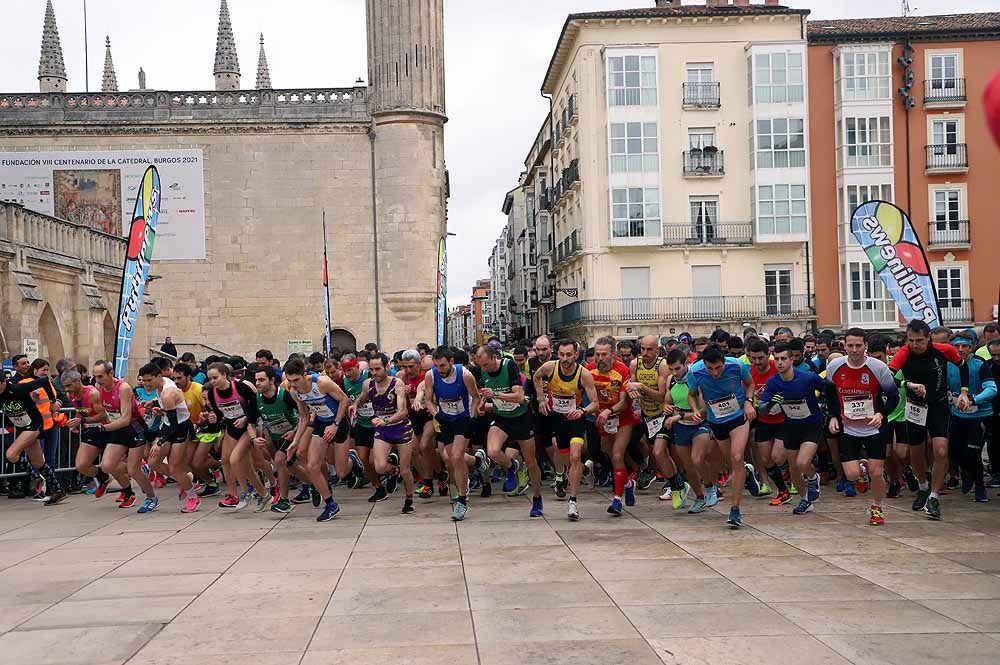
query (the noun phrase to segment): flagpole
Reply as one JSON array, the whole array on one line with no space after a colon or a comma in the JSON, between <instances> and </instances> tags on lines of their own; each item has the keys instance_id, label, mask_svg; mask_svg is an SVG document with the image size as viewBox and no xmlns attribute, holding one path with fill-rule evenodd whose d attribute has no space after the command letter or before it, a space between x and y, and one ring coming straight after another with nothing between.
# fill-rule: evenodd
<instances>
[{"instance_id":1,"label":"flagpole","mask_svg":"<svg viewBox=\"0 0 1000 665\"><path fill-rule=\"evenodd\" d=\"M89 93L89 51L88 40L87 17L87 5L86 0L83 0L83 16L84 38L85 50L84 48L85 71L85 91Z\"/></svg>"},{"instance_id":2,"label":"flagpole","mask_svg":"<svg viewBox=\"0 0 1000 665\"><path fill-rule=\"evenodd\" d=\"M322 214L323 240L323 277L324 295L325 317L326 321L325 332L325 351L328 355L331 350L331 316L328 271L328 258L327 237L326 214L324 207Z\"/></svg>"}]
</instances>

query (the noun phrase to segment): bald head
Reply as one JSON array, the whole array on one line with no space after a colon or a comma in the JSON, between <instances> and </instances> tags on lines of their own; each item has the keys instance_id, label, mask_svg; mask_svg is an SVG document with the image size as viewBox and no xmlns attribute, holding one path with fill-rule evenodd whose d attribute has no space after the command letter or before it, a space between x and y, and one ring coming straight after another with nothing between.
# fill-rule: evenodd
<instances>
[{"instance_id":1,"label":"bald head","mask_svg":"<svg viewBox=\"0 0 1000 665\"><path fill-rule=\"evenodd\" d=\"M552 344L550 338L544 334L535 339L534 345L534 349L536 353L536 357L542 362L546 362L552 358Z\"/></svg>"},{"instance_id":2,"label":"bald head","mask_svg":"<svg viewBox=\"0 0 1000 665\"><path fill-rule=\"evenodd\" d=\"M654 363L659 354L659 339L654 335L647 335L640 338L639 342L640 354L647 366L649 366Z\"/></svg>"}]
</instances>

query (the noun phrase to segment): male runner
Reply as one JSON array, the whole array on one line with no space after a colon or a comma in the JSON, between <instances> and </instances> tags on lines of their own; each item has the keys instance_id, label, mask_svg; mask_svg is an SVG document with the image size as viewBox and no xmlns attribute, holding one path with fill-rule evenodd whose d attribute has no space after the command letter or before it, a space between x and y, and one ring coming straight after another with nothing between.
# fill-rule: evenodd
<instances>
[{"instance_id":1,"label":"male runner","mask_svg":"<svg viewBox=\"0 0 1000 665\"><path fill-rule=\"evenodd\" d=\"M370 401L357 411L353 420L348 444L357 454L363 470L364 476L374 488L374 492L367 501L374 504L388 498L388 494L375 470L371 454L374 444L374 427L372 423L374 412ZM363 390L365 381L370 377L370 370L361 368L361 362L355 354L345 354L341 359L341 368L344 375L343 389L351 404L355 404ZM357 483L364 483L359 475ZM357 484L357 488L364 485Z\"/></svg>"},{"instance_id":2,"label":"male runner","mask_svg":"<svg viewBox=\"0 0 1000 665\"><path fill-rule=\"evenodd\" d=\"M97 425L102 422L106 422L107 417L101 402L99 390L95 387L82 384L82 375L74 369L68 369L61 376L61 383L76 411L75 416L66 423L71 431L79 432L80 441L75 460L76 469L83 476L95 479L96 483L93 490L94 496L99 499L105 494L111 477L94 464L105 447L106 439L99 431ZM128 483L128 475L122 474L116 479L124 488Z\"/></svg>"},{"instance_id":3,"label":"male runner","mask_svg":"<svg viewBox=\"0 0 1000 665\"><path fill-rule=\"evenodd\" d=\"M755 386L748 366L733 358L727 358L719 346L710 346L705 349L701 359L691 367L688 380L689 400L696 406L696 420L707 407L708 422L722 453L730 462L733 481L732 505L727 523L734 529L742 528L743 522L740 507L742 492L748 473L745 463L744 454L749 435L749 423L756 415L753 400Z\"/></svg>"},{"instance_id":4,"label":"male runner","mask_svg":"<svg viewBox=\"0 0 1000 665\"><path fill-rule=\"evenodd\" d=\"M827 366L827 402L830 415L829 431L834 434L840 432L840 458L844 473L849 481L854 482L863 474L871 476L872 503L868 510L869 524L884 525L884 515L881 504L887 490L883 473L886 450L885 436L881 429L884 419L892 412L899 400L899 391L888 367L882 362L867 356L867 340L863 329L853 328L847 331L845 346L848 355L830 361ZM861 447L867 450L867 465L862 460Z\"/></svg>"},{"instance_id":5,"label":"male runner","mask_svg":"<svg viewBox=\"0 0 1000 665\"><path fill-rule=\"evenodd\" d=\"M778 494L770 503L775 506L787 504L792 500L779 466L784 460L775 450L779 431L786 418L780 409L761 411L758 407L758 416L753 428L753 446L754 460L764 483L758 485L753 470L748 468L748 479L751 487L757 487L757 497L765 497L772 494L764 479L770 479L774 484ZM768 344L759 338L752 338L747 345L751 376L755 385L755 404L759 405L767 382L779 372L775 359L770 358Z\"/></svg>"},{"instance_id":6,"label":"male runner","mask_svg":"<svg viewBox=\"0 0 1000 665\"><path fill-rule=\"evenodd\" d=\"M273 459L278 472L279 498L270 508L271 512L283 514L290 513L293 507L288 497L290 477L293 472L302 482L309 482L309 475L299 458L299 451L306 452L311 434L308 430L309 408L288 390L278 384L278 375L271 365L259 365L254 373L257 407L261 417L264 431L254 440L256 446L266 449L269 457Z\"/></svg>"},{"instance_id":7,"label":"male runner","mask_svg":"<svg viewBox=\"0 0 1000 665\"><path fill-rule=\"evenodd\" d=\"M689 514L697 514L718 504L718 493L714 483L709 482L707 487L703 487L701 478L714 479L710 461L713 446L709 426L703 423L700 416L695 416L689 398L689 380L688 351L679 347L667 352L666 363L671 374L665 398L665 412L668 417L664 425L673 432L675 451L684 467L688 483L695 493L695 499L688 511Z\"/></svg>"},{"instance_id":8,"label":"male runner","mask_svg":"<svg viewBox=\"0 0 1000 665\"><path fill-rule=\"evenodd\" d=\"M203 484L198 494L201 498L215 496L221 492L213 471L220 463L210 456L212 444L204 445L206 435L204 425L200 430L196 430L191 446L186 446L188 450L189 464L194 474ZM182 392L189 411L191 422L197 427L202 421L202 414L207 410L207 398L202 385L194 380L195 373L189 364L181 362L176 364L173 369L173 381ZM218 439L217 435L213 441Z\"/></svg>"},{"instance_id":9,"label":"male runner","mask_svg":"<svg viewBox=\"0 0 1000 665\"><path fill-rule=\"evenodd\" d=\"M0 411L15 428L15 440L6 448L6 460L13 464L19 460L22 453L26 454L31 465L45 481L48 495L44 501L44 505L54 505L65 499L67 493L58 480L50 466L46 462L39 441L39 436L43 426L42 416L31 396L32 391L42 389L50 401L56 400L56 394L48 376L15 383L14 379L7 370L1 370L0 375Z\"/></svg>"}]
</instances>

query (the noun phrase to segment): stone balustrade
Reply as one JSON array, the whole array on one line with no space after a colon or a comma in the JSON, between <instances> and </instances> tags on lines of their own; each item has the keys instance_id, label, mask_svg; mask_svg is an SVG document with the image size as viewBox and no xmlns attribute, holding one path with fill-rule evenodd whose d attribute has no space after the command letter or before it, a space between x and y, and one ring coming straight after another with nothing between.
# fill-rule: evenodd
<instances>
[{"instance_id":1,"label":"stone balustrade","mask_svg":"<svg viewBox=\"0 0 1000 665\"><path fill-rule=\"evenodd\" d=\"M89 227L35 212L25 208L20 204L0 201L0 243L10 245L15 249L24 248L38 250L44 255L56 255L70 261L100 265L120 270L124 260L127 242L125 238L107 234Z\"/></svg>"},{"instance_id":2,"label":"stone balustrade","mask_svg":"<svg viewBox=\"0 0 1000 665\"><path fill-rule=\"evenodd\" d=\"M351 88L328 88L214 91L169 91L143 90L109 93L0 93L0 127L10 126L87 123L202 121L222 122L235 120L340 121L368 121L367 86L358 86Z\"/></svg>"}]
</instances>

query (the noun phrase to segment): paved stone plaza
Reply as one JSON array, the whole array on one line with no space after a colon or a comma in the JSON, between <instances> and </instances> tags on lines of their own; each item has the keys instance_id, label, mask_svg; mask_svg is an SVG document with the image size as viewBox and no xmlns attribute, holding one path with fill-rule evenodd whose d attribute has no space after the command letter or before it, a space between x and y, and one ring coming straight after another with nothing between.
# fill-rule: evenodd
<instances>
[{"instance_id":1,"label":"paved stone plaza","mask_svg":"<svg viewBox=\"0 0 1000 665\"><path fill-rule=\"evenodd\" d=\"M908 509L909 500L889 500L883 529L865 526L863 498L823 497L814 513L800 518L750 499L744 510L748 528L735 533L725 528L723 511L696 516L673 512L649 493L622 519L605 515L606 498L589 492L581 496L582 522L565 521L565 503L547 499L547 520L528 520L528 499L474 499L468 522L450 523L446 498L419 503L416 515L400 516L401 495L371 508L364 491L344 491L340 518L318 526L312 506L300 506L283 519L274 514L226 514L214 508L183 516L169 499L159 513L144 517L115 509L112 494L99 501L80 495L53 509L27 501L0 501L0 662L91 665L209 663L213 665L428 664L694 664L767 663L854 664L996 663L1000 657L1000 500L978 506L956 492L943 498L944 522L934 523Z\"/></svg>"}]
</instances>

